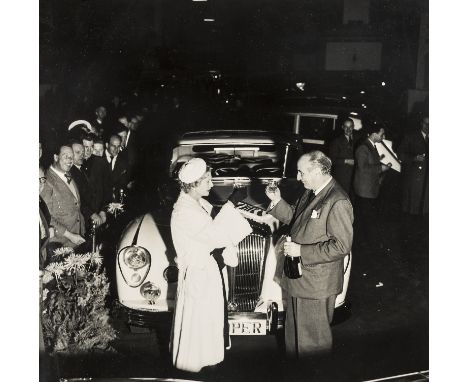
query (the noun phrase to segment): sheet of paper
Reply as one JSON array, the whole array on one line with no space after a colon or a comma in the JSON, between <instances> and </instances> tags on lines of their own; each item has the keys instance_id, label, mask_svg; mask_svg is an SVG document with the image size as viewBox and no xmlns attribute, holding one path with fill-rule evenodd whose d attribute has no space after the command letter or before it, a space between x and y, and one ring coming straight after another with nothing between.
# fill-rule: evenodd
<instances>
[{"instance_id":1,"label":"sheet of paper","mask_svg":"<svg viewBox=\"0 0 468 382\"><path fill-rule=\"evenodd\" d=\"M398 172L401 172L401 164L392 148L392 142L384 139L381 143L376 143L375 145L377 150L382 157L383 154L383 158L381 159L381 163L386 164L391 163L392 165L392 169Z\"/></svg>"}]
</instances>

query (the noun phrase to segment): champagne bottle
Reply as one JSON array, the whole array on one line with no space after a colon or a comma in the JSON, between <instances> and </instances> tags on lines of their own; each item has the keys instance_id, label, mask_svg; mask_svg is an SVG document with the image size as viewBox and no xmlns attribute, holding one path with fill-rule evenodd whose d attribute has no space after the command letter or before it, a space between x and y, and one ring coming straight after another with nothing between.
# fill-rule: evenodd
<instances>
[{"instance_id":1,"label":"champagne bottle","mask_svg":"<svg viewBox=\"0 0 468 382\"><path fill-rule=\"evenodd\" d=\"M300 256L296 257L291 257L293 256L286 255L285 257L284 270L285 275L290 279L297 279L301 277L302 277L301 258ZM291 238L292 237L288 236L286 238L286 242L291 242Z\"/></svg>"}]
</instances>

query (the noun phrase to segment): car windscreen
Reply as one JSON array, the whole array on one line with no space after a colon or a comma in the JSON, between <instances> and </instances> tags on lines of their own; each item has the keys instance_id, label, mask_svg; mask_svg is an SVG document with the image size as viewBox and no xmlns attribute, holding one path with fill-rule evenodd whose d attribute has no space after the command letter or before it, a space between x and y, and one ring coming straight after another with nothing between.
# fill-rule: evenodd
<instances>
[{"instance_id":1,"label":"car windscreen","mask_svg":"<svg viewBox=\"0 0 468 382\"><path fill-rule=\"evenodd\" d=\"M285 173L285 159L293 158L294 164L297 159L297 150L294 146L287 144L267 144L255 145L257 144L233 145L228 144L226 145L195 145L190 148L190 156L186 147L183 148L184 155L176 159L176 163L173 166L172 176L176 176L181 166L190 158L197 157L204 159L213 170L212 173L213 177L247 177L251 178L282 177ZM286 170L289 174L289 167L286 163ZM291 161L287 159L287 164Z\"/></svg>"}]
</instances>

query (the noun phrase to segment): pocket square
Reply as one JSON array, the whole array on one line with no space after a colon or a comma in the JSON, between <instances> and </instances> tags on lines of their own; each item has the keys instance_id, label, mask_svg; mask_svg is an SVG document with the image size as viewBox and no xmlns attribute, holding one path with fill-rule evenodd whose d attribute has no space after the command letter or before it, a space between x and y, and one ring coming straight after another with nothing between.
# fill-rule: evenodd
<instances>
[{"instance_id":1,"label":"pocket square","mask_svg":"<svg viewBox=\"0 0 468 382\"><path fill-rule=\"evenodd\" d=\"M311 216L312 219L318 219L320 216L320 210L313 210Z\"/></svg>"}]
</instances>

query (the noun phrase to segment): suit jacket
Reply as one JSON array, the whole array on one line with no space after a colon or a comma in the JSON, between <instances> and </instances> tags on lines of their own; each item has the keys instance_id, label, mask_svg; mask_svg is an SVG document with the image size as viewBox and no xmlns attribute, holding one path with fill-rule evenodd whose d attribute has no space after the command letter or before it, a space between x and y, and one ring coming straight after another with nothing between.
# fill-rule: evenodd
<instances>
[{"instance_id":1,"label":"suit jacket","mask_svg":"<svg viewBox=\"0 0 468 382\"><path fill-rule=\"evenodd\" d=\"M130 169L130 172L133 173L137 166L138 161L141 159L141 144L140 140L139 131L129 131L130 135L128 139L126 147L123 151L126 152L126 156L127 156Z\"/></svg>"},{"instance_id":2,"label":"suit jacket","mask_svg":"<svg viewBox=\"0 0 468 382\"><path fill-rule=\"evenodd\" d=\"M349 195L351 189L353 173L354 173L354 165L345 164L345 159L354 159L355 137L353 137L353 142L351 146L348 140L344 134L342 134L331 142L329 148L329 155L332 161L332 173L334 177L343 188Z\"/></svg>"},{"instance_id":3,"label":"suit jacket","mask_svg":"<svg viewBox=\"0 0 468 382\"><path fill-rule=\"evenodd\" d=\"M126 189L127 185L130 181L130 168L128 160L128 153L124 150L118 154L116 161L114 165L114 169L112 169L111 163L107 162L107 157L104 157L111 173L111 185L114 190L122 189Z\"/></svg>"},{"instance_id":4,"label":"suit jacket","mask_svg":"<svg viewBox=\"0 0 468 382\"><path fill-rule=\"evenodd\" d=\"M370 198L374 199L378 197L380 189L382 168L381 166L380 157L377 151L368 139L365 139L363 143L356 149L355 158L354 189L356 195L365 198Z\"/></svg>"},{"instance_id":5,"label":"suit jacket","mask_svg":"<svg viewBox=\"0 0 468 382\"><path fill-rule=\"evenodd\" d=\"M92 208L95 212L106 211L106 207L112 200L112 187L111 172L109 164L105 158L92 155L87 162L86 175L87 175L92 192Z\"/></svg>"},{"instance_id":6,"label":"suit jacket","mask_svg":"<svg viewBox=\"0 0 468 382\"><path fill-rule=\"evenodd\" d=\"M343 286L343 258L350 253L353 239L353 210L348 196L336 180L332 179L328 185L311 201L307 204L308 197L310 192L306 190L299 200L296 207L289 205L286 201L282 200L269 212L283 223L290 224L296 209L298 213L291 228L291 235L292 241L301 244L301 254L303 265L303 276L298 279L289 279L283 276L281 285L288 291L291 296L308 299L322 299L341 293ZM314 209L318 215L315 219L312 216Z\"/></svg>"},{"instance_id":7,"label":"suit jacket","mask_svg":"<svg viewBox=\"0 0 468 382\"><path fill-rule=\"evenodd\" d=\"M84 218L80 210L81 206L79 194L77 190L78 199L75 197L66 184L54 171L49 168L46 174L46 182L43 190L40 195L44 200L49 210L51 217L51 224L55 229L55 236L49 242L58 242L65 246L74 247L75 245L64 236L65 229L72 233L79 234L83 236L85 232L84 222ZM72 179L72 184L78 191L75 181Z\"/></svg>"},{"instance_id":8,"label":"suit jacket","mask_svg":"<svg viewBox=\"0 0 468 382\"><path fill-rule=\"evenodd\" d=\"M428 169L429 153L428 146L421 132L419 131L405 136L397 151L399 157L402 161L403 190L402 201L402 205L403 211L413 214L428 213ZM415 161L416 155L426 154L423 161Z\"/></svg>"},{"instance_id":9,"label":"suit jacket","mask_svg":"<svg viewBox=\"0 0 468 382\"><path fill-rule=\"evenodd\" d=\"M51 217L48 209L46 204L43 199L39 195L39 218L45 231L45 237L41 237L41 229L39 235L39 265L40 269L43 269L47 258L47 246L49 242L50 236L49 230Z\"/></svg>"},{"instance_id":10,"label":"suit jacket","mask_svg":"<svg viewBox=\"0 0 468 382\"><path fill-rule=\"evenodd\" d=\"M96 212L100 212L93 209L92 200L92 192L88 177L87 176L84 171L84 168L78 169L74 164L70 170L70 171L70 172L78 188L79 193L81 202L81 211L85 219L85 223L86 227L89 222L91 215Z\"/></svg>"}]
</instances>

